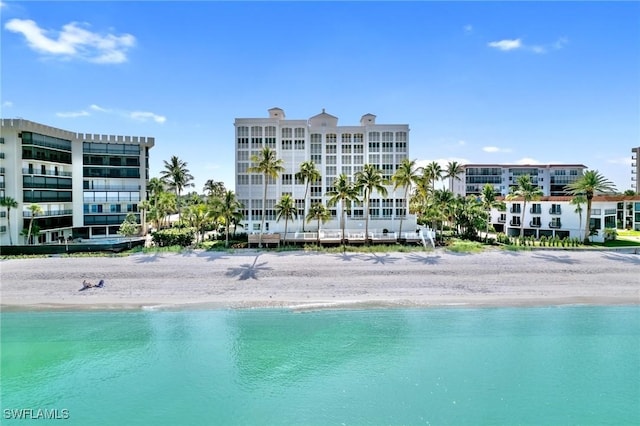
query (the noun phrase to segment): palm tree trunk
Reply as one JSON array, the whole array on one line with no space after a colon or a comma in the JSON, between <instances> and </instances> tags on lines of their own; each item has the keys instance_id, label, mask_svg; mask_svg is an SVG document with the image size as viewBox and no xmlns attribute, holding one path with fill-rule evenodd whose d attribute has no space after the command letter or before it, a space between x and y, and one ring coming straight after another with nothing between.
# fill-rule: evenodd
<instances>
[{"instance_id":1,"label":"palm tree trunk","mask_svg":"<svg viewBox=\"0 0 640 426\"><path fill-rule=\"evenodd\" d=\"M592 197L587 196L587 211L585 229L585 233L583 243L585 244L589 244L590 242L589 238L590 234L590 221L591 215Z\"/></svg>"},{"instance_id":2,"label":"palm tree trunk","mask_svg":"<svg viewBox=\"0 0 640 426\"><path fill-rule=\"evenodd\" d=\"M368 246L368 232L369 212L369 203L370 201L368 195L365 199L365 209L366 207L365 214L365 229L364 244Z\"/></svg>"},{"instance_id":3,"label":"palm tree trunk","mask_svg":"<svg viewBox=\"0 0 640 426\"><path fill-rule=\"evenodd\" d=\"M318 222L317 237L317 245L319 248L320 244L320 233L319 235L320 229L320 218L318 218Z\"/></svg>"},{"instance_id":4,"label":"palm tree trunk","mask_svg":"<svg viewBox=\"0 0 640 426\"><path fill-rule=\"evenodd\" d=\"M521 217L521 225L520 236L523 237L524 237L524 219L526 212L526 201L524 201L523 205L523 209Z\"/></svg>"},{"instance_id":5,"label":"palm tree trunk","mask_svg":"<svg viewBox=\"0 0 640 426\"><path fill-rule=\"evenodd\" d=\"M10 207L8 207L7 210L7 220L9 231L10 246L11 245L13 245L12 241L12 237L10 217Z\"/></svg>"},{"instance_id":6,"label":"palm tree trunk","mask_svg":"<svg viewBox=\"0 0 640 426\"><path fill-rule=\"evenodd\" d=\"M288 219L289 218L285 217L285 229L284 233L283 244L286 245L287 230L288 224Z\"/></svg>"},{"instance_id":7,"label":"palm tree trunk","mask_svg":"<svg viewBox=\"0 0 640 426\"><path fill-rule=\"evenodd\" d=\"M346 214L345 205L344 207L345 200L343 200L342 203L343 203L342 206L341 225L341 242L344 247L345 243L345 237L344 239L345 231L345 212Z\"/></svg>"},{"instance_id":8,"label":"palm tree trunk","mask_svg":"<svg viewBox=\"0 0 640 426\"><path fill-rule=\"evenodd\" d=\"M307 213L307 198L309 186L309 181L307 181L307 184L305 189L304 202L304 213L302 223L302 232L305 232L305 220Z\"/></svg>"},{"instance_id":9,"label":"palm tree trunk","mask_svg":"<svg viewBox=\"0 0 640 426\"><path fill-rule=\"evenodd\" d=\"M266 207L267 185L267 179L268 179L267 175L264 175L265 182L264 183L264 187L262 212L261 225L259 239L259 248L262 248L262 236L264 232L264 228L266 212Z\"/></svg>"},{"instance_id":10,"label":"palm tree trunk","mask_svg":"<svg viewBox=\"0 0 640 426\"><path fill-rule=\"evenodd\" d=\"M226 220L225 233L226 234L225 241L225 247L227 247L228 249L229 241L229 226L230 228L229 220Z\"/></svg>"}]
</instances>

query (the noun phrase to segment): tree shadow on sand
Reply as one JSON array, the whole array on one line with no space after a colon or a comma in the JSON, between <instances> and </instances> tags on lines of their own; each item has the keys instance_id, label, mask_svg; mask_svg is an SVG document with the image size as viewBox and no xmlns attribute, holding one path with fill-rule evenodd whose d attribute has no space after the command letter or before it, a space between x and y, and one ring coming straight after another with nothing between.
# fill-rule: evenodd
<instances>
[{"instance_id":1,"label":"tree shadow on sand","mask_svg":"<svg viewBox=\"0 0 640 426\"><path fill-rule=\"evenodd\" d=\"M238 267L229 268L225 275L231 277L238 277L238 280L242 281L246 280L251 279L257 280L257 273L260 272L272 270L272 268L263 266L268 262L256 263L260 255L259 253L254 259L253 264L243 264Z\"/></svg>"},{"instance_id":2,"label":"tree shadow on sand","mask_svg":"<svg viewBox=\"0 0 640 426\"><path fill-rule=\"evenodd\" d=\"M406 257L410 262L421 263L427 265L434 265L438 263L441 259L440 255L431 255L423 254L413 253Z\"/></svg>"},{"instance_id":3,"label":"tree shadow on sand","mask_svg":"<svg viewBox=\"0 0 640 426\"><path fill-rule=\"evenodd\" d=\"M152 263L160 261L163 257L157 253L153 253L155 254L150 254L136 255L135 260L135 262L141 264Z\"/></svg>"},{"instance_id":4,"label":"tree shadow on sand","mask_svg":"<svg viewBox=\"0 0 640 426\"><path fill-rule=\"evenodd\" d=\"M545 261L549 261L558 263L569 264L577 264L582 263L578 260L573 258L568 255L559 255L544 253L537 253L531 256L536 259L540 259Z\"/></svg>"},{"instance_id":5,"label":"tree shadow on sand","mask_svg":"<svg viewBox=\"0 0 640 426\"><path fill-rule=\"evenodd\" d=\"M629 253L608 253L603 255L604 259L640 265L640 258L637 254Z\"/></svg>"}]
</instances>

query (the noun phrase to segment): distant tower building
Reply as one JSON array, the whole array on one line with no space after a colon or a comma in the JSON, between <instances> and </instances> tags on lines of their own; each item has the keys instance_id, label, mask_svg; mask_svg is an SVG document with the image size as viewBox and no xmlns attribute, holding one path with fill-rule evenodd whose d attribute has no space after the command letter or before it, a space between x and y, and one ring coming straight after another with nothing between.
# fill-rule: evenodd
<instances>
[{"instance_id":1,"label":"distant tower building","mask_svg":"<svg viewBox=\"0 0 640 426\"><path fill-rule=\"evenodd\" d=\"M635 147L637 148L632 148L632 177L631 188L635 190L636 194L640 194L640 147Z\"/></svg>"},{"instance_id":2,"label":"distant tower building","mask_svg":"<svg viewBox=\"0 0 640 426\"><path fill-rule=\"evenodd\" d=\"M559 196L566 195L565 186L575 181L582 176L586 166L581 164L558 164L536 165L504 164L466 164L460 182L454 185L454 193L462 195L480 195L485 184L491 184L497 194L504 196L508 194L512 187L516 186L518 177L522 175L529 175L533 183L541 188L545 196Z\"/></svg>"},{"instance_id":3,"label":"distant tower building","mask_svg":"<svg viewBox=\"0 0 640 426\"><path fill-rule=\"evenodd\" d=\"M311 184L306 202L308 206L318 203L327 204L327 192L333 189L333 184L338 175L344 173L353 181L357 172L363 169L364 164L372 164L382 170L385 179L390 179L403 159L408 158L409 148L409 126L405 124L376 124L376 115L366 114L361 117L359 126L338 126L338 118L324 111L308 119L286 119L284 110L271 107L268 118L235 118L236 170L236 180L235 185L237 196L244 206L245 228L249 233L260 232L263 194L263 175L248 172L251 155L258 154L263 147L269 147L275 150L278 158L283 160L285 171L274 181L268 185L266 205L265 232L284 232L284 220L276 222L275 205L283 195L288 194L294 197L300 218L288 227L290 232L301 231L305 202L305 184L294 177L303 161L313 161L322 176L322 180ZM388 196L383 198L375 192L371 195L369 228L371 232L396 231L403 216L403 231L415 229L416 217L408 214L403 189L394 190L393 185L388 185ZM364 210L361 202L353 206L348 215L346 228L364 231ZM340 205L330 207L332 218L324 227L339 229ZM314 229L315 224L309 223L305 228Z\"/></svg>"}]
</instances>

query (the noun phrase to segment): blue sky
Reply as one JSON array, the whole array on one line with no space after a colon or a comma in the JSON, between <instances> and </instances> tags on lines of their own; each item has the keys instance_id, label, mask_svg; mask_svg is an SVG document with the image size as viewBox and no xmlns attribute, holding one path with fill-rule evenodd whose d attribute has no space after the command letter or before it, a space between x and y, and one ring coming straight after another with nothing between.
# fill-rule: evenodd
<instances>
[{"instance_id":1,"label":"blue sky","mask_svg":"<svg viewBox=\"0 0 640 426\"><path fill-rule=\"evenodd\" d=\"M1 117L18 117L77 132L155 137L150 174L156 177L172 154L187 162L199 193L207 179L221 180L234 189L234 119L238 117L267 117L267 109L280 106L291 119L305 119L325 110L339 118L339 125L357 125L362 114L375 113L378 123L410 124L410 157L422 161L458 161L464 163L580 163L602 172L622 191L631 187L631 147L640 146L640 2L193 2L55 2L1 2Z\"/></svg>"}]
</instances>

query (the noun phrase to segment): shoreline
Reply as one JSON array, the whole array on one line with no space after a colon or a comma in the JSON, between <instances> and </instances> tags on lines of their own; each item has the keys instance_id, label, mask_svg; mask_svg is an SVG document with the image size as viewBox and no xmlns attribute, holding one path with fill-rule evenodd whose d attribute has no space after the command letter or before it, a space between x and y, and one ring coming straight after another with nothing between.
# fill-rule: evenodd
<instances>
[{"instance_id":1,"label":"shoreline","mask_svg":"<svg viewBox=\"0 0 640 426\"><path fill-rule=\"evenodd\" d=\"M195 251L186 253L137 254L124 257L11 259L0 261L0 309L5 312L30 311L248 309L286 309L298 312L315 310L356 309L526 307L577 305L640 305L640 256L636 254L604 251L530 251L514 252L490 250L475 254L454 253L439 249L425 252L357 253L331 254L299 251L281 252L256 251L237 253ZM83 278L95 282L104 278L107 286L79 292Z\"/></svg>"}]
</instances>

